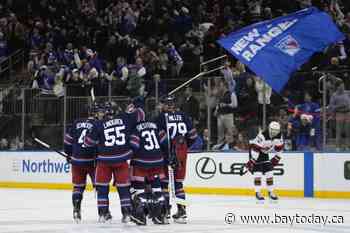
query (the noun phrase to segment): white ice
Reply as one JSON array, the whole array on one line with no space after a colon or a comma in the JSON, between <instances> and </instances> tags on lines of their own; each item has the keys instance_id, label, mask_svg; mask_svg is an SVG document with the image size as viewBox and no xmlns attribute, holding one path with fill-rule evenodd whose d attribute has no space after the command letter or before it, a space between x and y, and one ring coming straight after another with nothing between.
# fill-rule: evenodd
<instances>
[{"instance_id":1,"label":"white ice","mask_svg":"<svg viewBox=\"0 0 350 233\"><path fill-rule=\"evenodd\" d=\"M188 224L155 225L151 224L144 226L124 225L120 223L119 201L116 193L110 193L111 210L114 221L110 224L97 224L97 212L95 195L92 191L85 193L82 208L83 223L77 224L72 222L71 191L41 190L0 189L0 233L56 233L60 232L71 233L117 233L121 232L130 233L168 233L172 232L183 233L209 233L213 232L222 233L232 232L245 233L255 233L259 232L276 233L294 232L299 233L335 233L350 232L350 200L342 200L311 199L297 198L281 198L278 203L265 202L264 204L257 204L253 197L188 195L188 210L189 220ZM297 214L308 216L313 215L334 216L341 216L345 219L343 224L328 224L324 225L316 224L297 224L293 225L287 224L277 224L273 225L263 224L244 224L238 221L230 226L224 222L225 215L230 212L234 213L237 221L240 215L271 215L275 214L293 216Z\"/></svg>"}]
</instances>

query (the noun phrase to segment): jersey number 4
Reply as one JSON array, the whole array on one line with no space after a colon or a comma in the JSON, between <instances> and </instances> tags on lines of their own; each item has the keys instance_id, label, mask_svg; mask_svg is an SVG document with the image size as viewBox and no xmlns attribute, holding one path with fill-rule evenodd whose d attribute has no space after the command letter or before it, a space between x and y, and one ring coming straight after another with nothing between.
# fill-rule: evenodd
<instances>
[{"instance_id":1,"label":"jersey number 4","mask_svg":"<svg viewBox=\"0 0 350 233\"><path fill-rule=\"evenodd\" d=\"M145 143L144 148L148 151L155 149L159 149L160 147L154 130L150 131L143 131L141 135L145 140Z\"/></svg>"},{"instance_id":2,"label":"jersey number 4","mask_svg":"<svg viewBox=\"0 0 350 233\"><path fill-rule=\"evenodd\" d=\"M86 135L87 129L83 129L85 130L82 130L81 134L78 140L78 143L81 144L81 147L85 147L84 143L84 139Z\"/></svg>"},{"instance_id":3,"label":"jersey number 4","mask_svg":"<svg viewBox=\"0 0 350 233\"><path fill-rule=\"evenodd\" d=\"M104 130L105 142L105 146L109 147L112 146L116 145L120 146L125 145L126 141L125 137L125 133L121 132L125 129L125 126L117 126L117 127L106 129Z\"/></svg>"}]
</instances>

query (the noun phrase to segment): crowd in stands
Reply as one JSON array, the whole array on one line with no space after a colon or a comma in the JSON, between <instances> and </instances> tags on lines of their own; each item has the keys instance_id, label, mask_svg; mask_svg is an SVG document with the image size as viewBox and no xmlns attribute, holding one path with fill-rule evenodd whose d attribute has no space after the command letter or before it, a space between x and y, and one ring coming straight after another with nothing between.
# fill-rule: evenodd
<instances>
[{"instance_id":1,"label":"crowd in stands","mask_svg":"<svg viewBox=\"0 0 350 233\"><path fill-rule=\"evenodd\" d=\"M319 140L321 136L320 110L321 95L318 91L318 79L321 75L313 70L317 67L330 70L341 70L349 66L350 42L350 2L343 0L291 0L287 1L261 0L108 0L101 1L87 0L28 0L24 7L18 2L14 0L0 6L0 57L5 57L18 46L23 45L29 50L27 69L31 77L31 87L40 89L43 95L63 96L65 86L69 96L89 96L92 86L96 96L104 96L108 94L108 86L112 84L112 96L154 96L154 82L160 78L159 95L165 95L169 89L166 84L170 78L183 82L199 72L200 62L217 57L225 53L216 42L217 39L250 24L284 15L309 6L315 6L329 13L346 36L346 40L331 47L324 53L315 55L301 70L306 72L294 75L282 95L274 93L269 86L242 64L231 57L224 63L225 67L215 75L221 77L212 80L210 95L204 96L212 112L211 130L213 135L217 135L217 141L212 138L210 148L221 150L233 149L239 151L247 150L247 142L262 125L263 105L267 107L267 120L278 120L282 125L284 136L289 140L285 149L308 149L312 143L315 148L322 149ZM193 92L192 88L187 88L180 100L182 110L189 114L202 136L194 146L194 150L208 148L208 135L206 107ZM328 89L337 90L342 79L346 89L349 85L348 72L342 72L329 79ZM340 127L336 124L337 143L341 136L340 130L350 131L346 126ZM330 116L338 111L334 97L329 110ZM207 93L209 87L202 85L200 91Z\"/></svg>"}]
</instances>

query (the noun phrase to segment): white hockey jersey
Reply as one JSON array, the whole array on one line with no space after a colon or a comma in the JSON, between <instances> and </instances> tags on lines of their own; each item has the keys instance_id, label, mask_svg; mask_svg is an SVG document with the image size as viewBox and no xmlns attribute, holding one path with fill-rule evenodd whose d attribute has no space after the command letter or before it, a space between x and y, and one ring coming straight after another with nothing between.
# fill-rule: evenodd
<instances>
[{"instance_id":1,"label":"white hockey jersey","mask_svg":"<svg viewBox=\"0 0 350 233\"><path fill-rule=\"evenodd\" d=\"M283 139L281 134L279 134L272 138L270 136L268 130L263 131L259 133L254 139L249 141L250 148L251 152L251 156L255 159L257 159L260 154L270 154L279 155L282 153L284 145Z\"/></svg>"}]
</instances>

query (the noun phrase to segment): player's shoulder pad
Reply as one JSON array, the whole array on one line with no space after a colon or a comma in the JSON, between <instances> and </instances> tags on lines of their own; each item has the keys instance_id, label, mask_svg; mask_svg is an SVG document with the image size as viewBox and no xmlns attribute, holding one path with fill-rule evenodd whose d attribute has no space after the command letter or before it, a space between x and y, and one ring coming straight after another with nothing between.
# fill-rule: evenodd
<instances>
[{"instance_id":1,"label":"player's shoulder pad","mask_svg":"<svg viewBox=\"0 0 350 233\"><path fill-rule=\"evenodd\" d=\"M252 140L249 141L250 144L261 144L265 141L265 137L263 133L264 132L259 132L257 136Z\"/></svg>"},{"instance_id":2,"label":"player's shoulder pad","mask_svg":"<svg viewBox=\"0 0 350 233\"><path fill-rule=\"evenodd\" d=\"M279 134L275 137L273 139L273 144L276 145L280 145L284 144L284 142L282 134L281 133Z\"/></svg>"}]
</instances>

